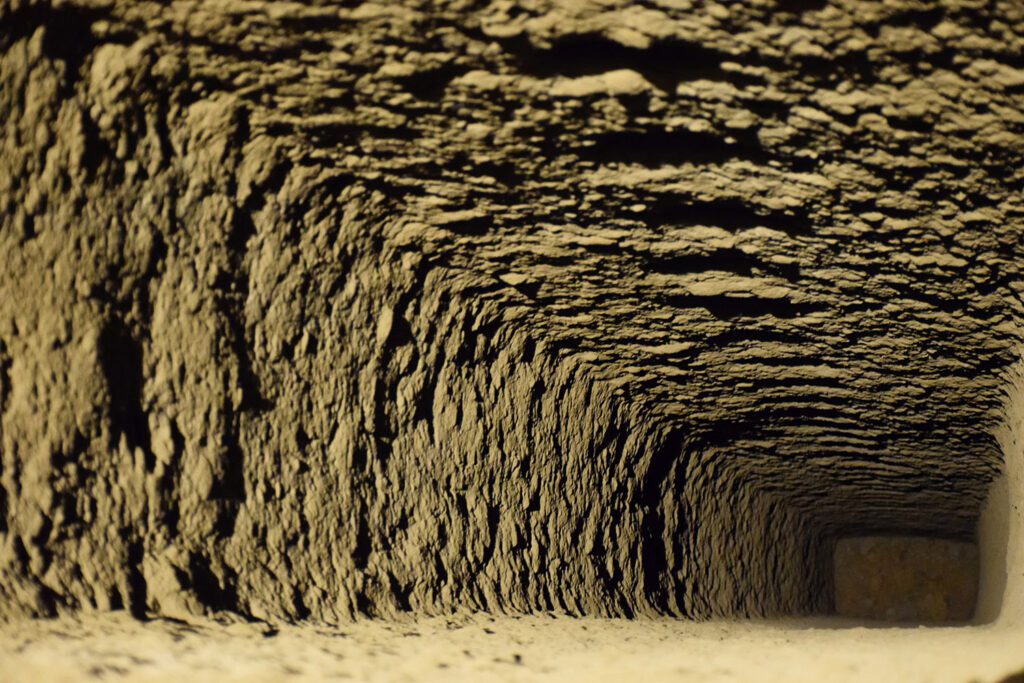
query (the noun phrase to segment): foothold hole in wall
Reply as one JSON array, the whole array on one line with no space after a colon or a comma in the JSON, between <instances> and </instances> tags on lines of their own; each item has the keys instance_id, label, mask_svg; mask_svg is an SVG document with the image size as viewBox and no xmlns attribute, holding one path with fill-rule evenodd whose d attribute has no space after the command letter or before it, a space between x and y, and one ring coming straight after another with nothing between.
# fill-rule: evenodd
<instances>
[{"instance_id":1,"label":"foothold hole in wall","mask_svg":"<svg viewBox=\"0 0 1024 683\"><path fill-rule=\"evenodd\" d=\"M865 536L838 539L834 553L835 612L838 617L908 623L969 622L974 616L977 601L979 580L979 552L976 544L928 537L902 536Z\"/></svg>"}]
</instances>

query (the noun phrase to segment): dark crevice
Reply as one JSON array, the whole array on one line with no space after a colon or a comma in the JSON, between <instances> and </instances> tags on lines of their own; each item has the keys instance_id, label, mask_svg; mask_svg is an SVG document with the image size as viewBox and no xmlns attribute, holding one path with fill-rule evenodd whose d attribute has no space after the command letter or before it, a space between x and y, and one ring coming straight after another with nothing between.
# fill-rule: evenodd
<instances>
[{"instance_id":1,"label":"dark crevice","mask_svg":"<svg viewBox=\"0 0 1024 683\"><path fill-rule=\"evenodd\" d=\"M139 448L149 455L151 442L148 423L143 404L144 370L143 348L140 342L134 338L127 326L117 318L107 324L99 338L99 361L108 386L110 401L111 436L115 441L111 446L116 447L116 439L123 434L129 449Z\"/></svg>"},{"instance_id":2,"label":"dark crevice","mask_svg":"<svg viewBox=\"0 0 1024 683\"><path fill-rule=\"evenodd\" d=\"M828 6L830 0L777 0L775 9L779 12L786 12L796 14L801 14L807 12L816 11Z\"/></svg>"},{"instance_id":3,"label":"dark crevice","mask_svg":"<svg viewBox=\"0 0 1024 683\"><path fill-rule=\"evenodd\" d=\"M665 530L674 520L665 520L665 510L662 499L665 487L671 485L671 474L688 451L683 442L683 437L680 431L673 429L656 449L645 474L636 504L641 512L641 545L643 549L643 573L644 591L653 604L668 605L671 600L662 581L670 570L664 535Z\"/></svg>"},{"instance_id":4,"label":"dark crevice","mask_svg":"<svg viewBox=\"0 0 1024 683\"><path fill-rule=\"evenodd\" d=\"M6 412L7 404L12 388L10 373L12 364L12 360L7 351L7 345L0 339L0 417Z\"/></svg>"},{"instance_id":5,"label":"dark crevice","mask_svg":"<svg viewBox=\"0 0 1024 683\"><path fill-rule=\"evenodd\" d=\"M290 35L320 35L327 33L351 30L351 26L354 20L335 12L328 15L304 16L283 16L276 20ZM340 2L336 5L343 6L350 3Z\"/></svg>"},{"instance_id":6,"label":"dark crevice","mask_svg":"<svg viewBox=\"0 0 1024 683\"><path fill-rule=\"evenodd\" d=\"M479 214L444 222L442 227L459 235L472 236L477 237L485 235L490 232L496 227L495 222L495 217L491 215Z\"/></svg>"},{"instance_id":7,"label":"dark crevice","mask_svg":"<svg viewBox=\"0 0 1024 683\"><path fill-rule=\"evenodd\" d=\"M798 209L782 211L768 209L747 203L738 199L727 199L708 201L698 201L688 197L675 195L658 195L641 215L641 220L651 229L660 229L667 226L675 227L700 226L717 227L734 232L764 227L793 236L809 235L814 233L814 224L809 215Z\"/></svg>"},{"instance_id":8,"label":"dark crevice","mask_svg":"<svg viewBox=\"0 0 1024 683\"><path fill-rule=\"evenodd\" d=\"M697 44L678 40L663 40L643 49L629 47L599 34L578 34L562 38L549 48L538 48L525 39L505 41L505 47L516 56L517 67L524 73L540 78L588 76L620 69L631 69L643 75L648 81L667 92L672 93L680 82L699 79L720 80L734 80L738 75L726 72L721 68L721 62L735 59L732 55Z\"/></svg>"},{"instance_id":9,"label":"dark crevice","mask_svg":"<svg viewBox=\"0 0 1024 683\"><path fill-rule=\"evenodd\" d=\"M415 139L421 135L413 126L390 127L373 124L347 123L320 124L303 126L301 129L307 138L317 146L335 148L360 147L363 141L367 139L376 141L388 139L392 140L407 141Z\"/></svg>"},{"instance_id":10,"label":"dark crevice","mask_svg":"<svg viewBox=\"0 0 1024 683\"><path fill-rule=\"evenodd\" d=\"M915 8L902 11L886 17L883 23L871 26L868 30L876 38L882 26L899 27L914 27L926 32L931 30L945 19L947 12L941 5L924 9Z\"/></svg>"},{"instance_id":11,"label":"dark crevice","mask_svg":"<svg viewBox=\"0 0 1024 683\"><path fill-rule=\"evenodd\" d=\"M412 612L412 606L410 598L415 584L401 584L394 575L389 573L388 576L390 592L393 597L398 610L402 612Z\"/></svg>"},{"instance_id":12,"label":"dark crevice","mask_svg":"<svg viewBox=\"0 0 1024 683\"><path fill-rule=\"evenodd\" d=\"M503 185L508 188L519 188L523 181L523 176L519 173L515 164L507 160L495 159L487 159L474 162L474 174L478 175L482 174L493 178Z\"/></svg>"},{"instance_id":13,"label":"dark crevice","mask_svg":"<svg viewBox=\"0 0 1024 683\"><path fill-rule=\"evenodd\" d=\"M127 561L127 589L129 593L126 597L126 602L133 616L142 620L146 615L148 598L147 591L147 583L142 570L144 555L144 548L142 542L134 541L129 545Z\"/></svg>"},{"instance_id":14,"label":"dark crevice","mask_svg":"<svg viewBox=\"0 0 1024 683\"><path fill-rule=\"evenodd\" d=\"M244 209L237 209L232 212L232 219L230 228L227 238L227 246L233 252L244 255L249 240L256 235L256 228L250 212ZM230 291L231 286L244 284L239 282L239 278L232 278L229 274L225 273L221 276L227 279L221 282L219 288Z\"/></svg>"},{"instance_id":15,"label":"dark crevice","mask_svg":"<svg viewBox=\"0 0 1024 683\"><path fill-rule=\"evenodd\" d=\"M418 72L407 77L396 79L405 90L420 100L427 102L436 102L442 99L449 84L456 78L466 73L468 68L452 64L448 64L432 69Z\"/></svg>"},{"instance_id":16,"label":"dark crevice","mask_svg":"<svg viewBox=\"0 0 1024 683\"><path fill-rule=\"evenodd\" d=\"M733 159L764 155L761 149L751 150L713 134L661 130L628 130L609 132L597 135L590 145L574 150L581 159L602 164L616 163L631 163L653 168L668 165L697 164L721 164Z\"/></svg>"},{"instance_id":17,"label":"dark crevice","mask_svg":"<svg viewBox=\"0 0 1024 683\"><path fill-rule=\"evenodd\" d=\"M115 158L111 148L101 135L97 126L90 116L82 115L81 120L84 146L82 157L82 165L88 175L95 177L102 166L109 166L109 160Z\"/></svg>"},{"instance_id":18,"label":"dark crevice","mask_svg":"<svg viewBox=\"0 0 1024 683\"><path fill-rule=\"evenodd\" d=\"M772 161L784 164L795 171L806 172L813 170L818 163L812 159L789 156L778 156L763 147L755 135L735 133L728 137L709 133L680 130L652 129L635 129L600 133L591 138L590 144L569 150L583 160L603 164L620 163L635 164L650 168L666 166L723 164L732 160L745 160L764 165Z\"/></svg>"},{"instance_id":19,"label":"dark crevice","mask_svg":"<svg viewBox=\"0 0 1024 683\"><path fill-rule=\"evenodd\" d=\"M245 485L245 453L237 442L237 436L232 435L229 439L223 454L224 474L216 480L211 488L210 500L218 500L239 502L246 500ZM226 533L222 535L230 535Z\"/></svg>"},{"instance_id":20,"label":"dark crevice","mask_svg":"<svg viewBox=\"0 0 1024 683\"><path fill-rule=\"evenodd\" d=\"M203 605L217 611L238 610L238 598L235 586L235 577L231 571L225 568L226 577L222 580L212 571L209 560L204 556L197 554L192 554L189 563L189 581L196 596Z\"/></svg>"},{"instance_id":21,"label":"dark crevice","mask_svg":"<svg viewBox=\"0 0 1024 683\"><path fill-rule=\"evenodd\" d=\"M776 101L769 99L758 99L753 97L743 99L743 105L752 112L764 120L785 121L788 117L791 110L791 104L783 101ZM790 145L792 148L796 145Z\"/></svg>"},{"instance_id":22,"label":"dark crevice","mask_svg":"<svg viewBox=\"0 0 1024 683\"><path fill-rule=\"evenodd\" d=\"M298 587L293 587L292 600L292 606L295 618L299 621L303 621L309 618L311 611L304 600L301 592ZM276 634L276 630L270 634L272 635Z\"/></svg>"},{"instance_id":23,"label":"dark crevice","mask_svg":"<svg viewBox=\"0 0 1024 683\"><path fill-rule=\"evenodd\" d=\"M358 613L371 617L377 617L377 610L375 602L368 597L363 591L356 594L356 608Z\"/></svg>"},{"instance_id":24,"label":"dark crevice","mask_svg":"<svg viewBox=\"0 0 1024 683\"><path fill-rule=\"evenodd\" d=\"M703 308L720 320L731 320L743 317L758 317L769 316L782 319L791 319L828 309L825 305L814 303L794 302L788 299L770 299L753 297L680 295L668 295L663 299L667 305L682 309Z\"/></svg>"},{"instance_id":25,"label":"dark crevice","mask_svg":"<svg viewBox=\"0 0 1024 683\"><path fill-rule=\"evenodd\" d=\"M726 249L703 254L672 256L653 256L647 259L647 270L657 273L668 274L687 274L714 271L724 271L744 275L751 275L758 260L745 253L735 249Z\"/></svg>"},{"instance_id":26,"label":"dark crevice","mask_svg":"<svg viewBox=\"0 0 1024 683\"><path fill-rule=\"evenodd\" d=\"M366 518L366 511L364 510L359 515L355 544L352 550L352 557L354 565L357 570L364 570L367 566L370 553L372 549L370 531Z\"/></svg>"}]
</instances>

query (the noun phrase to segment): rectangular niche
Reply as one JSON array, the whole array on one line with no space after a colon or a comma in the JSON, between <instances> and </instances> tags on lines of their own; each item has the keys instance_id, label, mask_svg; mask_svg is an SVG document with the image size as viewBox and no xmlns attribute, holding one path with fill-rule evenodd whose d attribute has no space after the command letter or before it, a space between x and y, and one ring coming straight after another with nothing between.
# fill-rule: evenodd
<instances>
[{"instance_id":1,"label":"rectangular niche","mask_svg":"<svg viewBox=\"0 0 1024 683\"><path fill-rule=\"evenodd\" d=\"M976 544L925 537L903 536L867 536L842 538L837 543L834 554L835 611L838 616L860 619L910 623L966 622L972 619L976 608L979 579L979 552Z\"/></svg>"}]
</instances>

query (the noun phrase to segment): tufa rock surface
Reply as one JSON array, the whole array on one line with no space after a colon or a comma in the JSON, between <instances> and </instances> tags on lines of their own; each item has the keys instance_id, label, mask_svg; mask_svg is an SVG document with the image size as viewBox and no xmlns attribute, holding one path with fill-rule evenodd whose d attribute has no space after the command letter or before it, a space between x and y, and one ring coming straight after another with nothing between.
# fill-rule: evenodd
<instances>
[{"instance_id":1,"label":"tufa rock surface","mask_svg":"<svg viewBox=\"0 0 1024 683\"><path fill-rule=\"evenodd\" d=\"M901 533L968 539L1001 455L993 437L1004 369L1016 358L1024 228L1024 5L1015 0L883 1L518 0L362 2L0 0L0 613L5 617L98 608L178 616L228 610L259 619L337 622L359 614L556 611L573 614L767 615L828 609L833 541L841 536Z\"/></svg>"}]
</instances>

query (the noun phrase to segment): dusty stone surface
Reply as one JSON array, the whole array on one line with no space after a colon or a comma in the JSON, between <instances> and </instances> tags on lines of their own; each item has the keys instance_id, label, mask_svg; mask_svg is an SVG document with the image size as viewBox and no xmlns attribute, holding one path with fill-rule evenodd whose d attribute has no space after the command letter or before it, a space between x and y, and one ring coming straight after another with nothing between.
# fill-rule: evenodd
<instances>
[{"instance_id":1,"label":"dusty stone surface","mask_svg":"<svg viewBox=\"0 0 1024 683\"><path fill-rule=\"evenodd\" d=\"M180 617L229 610L256 618L340 622L354 615L463 609L629 616L799 613L828 608L832 540L853 532L970 534L1001 456L991 434L1003 368L1014 360L1021 287L1024 5L1015 0L926 2L469 1L373 3L37 1L0 0L0 615L43 615L92 607Z\"/></svg>"},{"instance_id":2,"label":"dusty stone surface","mask_svg":"<svg viewBox=\"0 0 1024 683\"><path fill-rule=\"evenodd\" d=\"M286 626L270 629L260 624L222 624L201 619L189 624L159 620L142 625L123 614L74 616L0 629L0 676L8 683L120 681L135 683L171 683L184 680L196 683L340 681L554 681L570 683L596 681L668 681L742 683L805 683L869 681L883 683L1019 683L1024 672L1019 632L993 627L955 628L848 628L850 624L796 621L788 624L749 622L696 622L664 618L610 619L542 615L512 616L458 616L357 622L338 627Z\"/></svg>"}]
</instances>

